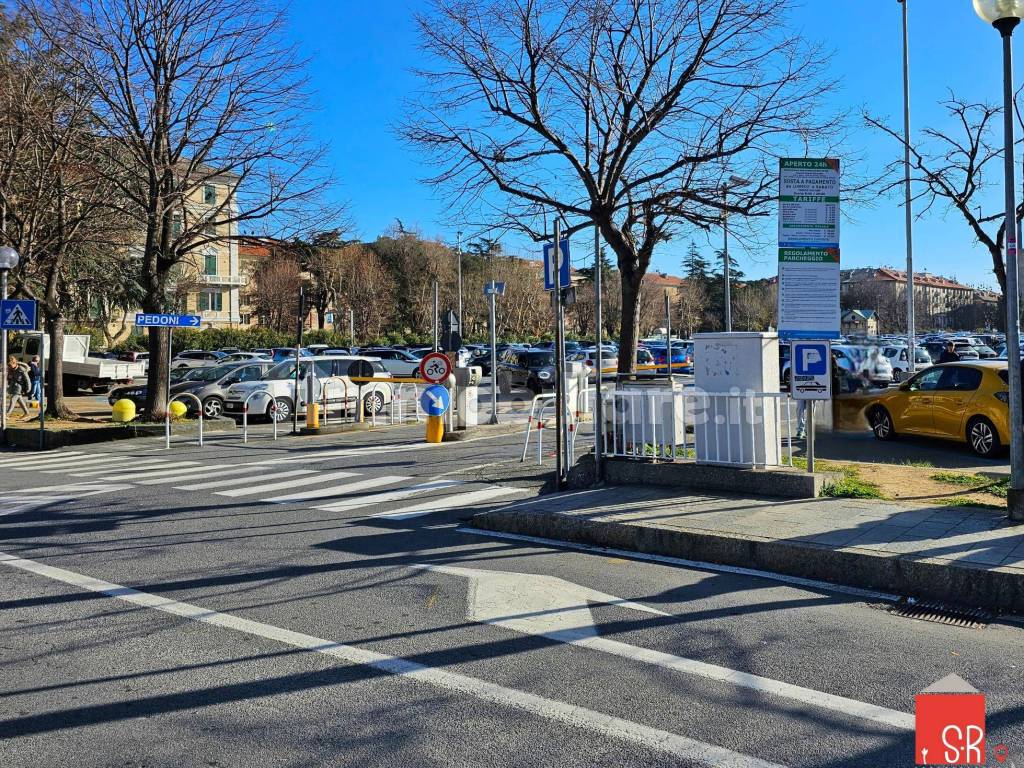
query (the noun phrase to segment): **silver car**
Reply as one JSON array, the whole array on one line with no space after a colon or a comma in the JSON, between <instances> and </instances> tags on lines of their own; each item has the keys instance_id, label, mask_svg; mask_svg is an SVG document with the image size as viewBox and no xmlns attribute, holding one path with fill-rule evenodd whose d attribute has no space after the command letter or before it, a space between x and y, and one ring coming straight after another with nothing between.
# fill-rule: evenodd
<instances>
[{"instance_id":1,"label":"silver car","mask_svg":"<svg viewBox=\"0 0 1024 768\"><path fill-rule=\"evenodd\" d=\"M189 376L171 389L172 396L187 393L198 399L202 406L204 418L217 418L224 414L224 405L229 388L237 383L256 381L262 378L276 364L271 360L252 360L235 362L194 369ZM182 397L181 401L194 413L196 404L192 397Z\"/></svg>"}]
</instances>

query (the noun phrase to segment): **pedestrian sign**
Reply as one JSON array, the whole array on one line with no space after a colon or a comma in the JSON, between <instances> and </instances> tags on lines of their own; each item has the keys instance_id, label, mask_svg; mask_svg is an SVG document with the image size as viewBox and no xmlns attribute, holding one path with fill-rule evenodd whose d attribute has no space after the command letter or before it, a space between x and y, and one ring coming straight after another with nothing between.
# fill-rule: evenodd
<instances>
[{"instance_id":1,"label":"pedestrian sign","mask_svg":"<svg viewBox=\"0 0 1024 768\"><path fill-rule=\"evenodd\" d=\"M0 329L7 330L35 330L37 317L37 305L35 300L29 299L10 299L0 301Z\"/></svg>"},{"instance_id":2,"label":"pedestrian sign","mask_svg":"<svg viewBox=\"0 0 1024 768\"><path fill-rule=\"evenodd\" d=\"M791 346L791 393L794 399L810 400L829 399L831 395L831 381L830 368L831 362L830 343L826 341L794 341Z\"/></svg>"},{"instance_id":3,"label":"pedestrian sign","mask_svg":"<svg viewBox=\"0 0 1024 768\"><path fill-rule=\"evenodd\" d=\"M450 406L450 396L449 392L445 387L438 385L432 385L424 390L421 396L421 406L424 412L429 416L440 416L447 412Z\"/></svg>"},{"instance_id":4,"label":"pedestrian sign","mask_svg":"<svg viewBox=\"0 0 1024 768\"><path fill-rule=\"evenodd\" d=\"M138 327L175 327L198 328L201 323L201 316L169 314L158 314L136 313L135 324Z\"/></svg>"},{"instance_id":5,"label":"pedestrian sign","mask_svg":"<svg viewBox=\"0 0 1024 768\"><path fill-rule=\"evenodd\" d=\"M560 255L559 268L560 276L559 283L561 288L568 288L571 284L570 267L570 254L568 238L563 238L560 242ZM546 243L543 248L545 290L551 291L555 289L555 266L553 258L554 252L554 247L552 243Z\"/></svg>"}]
</instances>

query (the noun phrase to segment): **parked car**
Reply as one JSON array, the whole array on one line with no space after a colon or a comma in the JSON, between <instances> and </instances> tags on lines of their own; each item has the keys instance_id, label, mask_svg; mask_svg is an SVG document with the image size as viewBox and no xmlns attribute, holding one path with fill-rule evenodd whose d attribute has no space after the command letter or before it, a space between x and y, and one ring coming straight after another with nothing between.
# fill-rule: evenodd
<instances>
[{"instance_id":1,"label":"parked car","mask_svg":"<svg viewBox=\"0 0 1024 768\"><path fill-rule=\"evenodd\" d=\"M273 361L272 356L256 352L251 352L238 351L228 354L218 362L222 363L256 361Z\"/></svg>"},{"instance_id":2,"label":"parked car","mask_svg":"<svg viewBox=\"0 0 1024 768\"><path fill-rule=\"evenodd\" d=\"M959 341L954 341L954 351L960 356L961 360L975 360L980 359L980 355L976 349L965 342ZM930 357L933 362L937 362L947 344L947 340L938 340L926 342L924 346Z\"/></svg>"},{"instance_id":3,"label":"parked car","mask_svg":"<svg viewBox=\"0 0 1024 768\"><path fill-rule=\"evenodd\" d=\"M898 345L881 347L882 352L889 361L892 368L892 380L897 383L903 381L910 369L909 362L909 347ZM919 371L932 365L932 359L925 349L915 346L914 353L915 371Z\"/></svg>"},{"instance_id":4,"label":"parked car","mask_svg":"<svg viewBox=\"0 0 1024 768\"><path fill-rule=\"evenodd\" d=\"M580 352L567 358L568 360L582 363L588 368L588 377L591 379L596 379L597 373L597 351L587 351L585 352ZM605 349L602 354L602 358L601 363L603 371L602 378L615 377L615 370L618 365L618 360L615 354Z\"/></svg>"},{"instance_id":5,"label":"parked car","mask_svg":"<svg viewBox=\"0 0 1024 768\"><path fill-rule=\"evenodd\" d=\"M556 379L555 355L553 349L537 348L521 352L509 352L499 364L497 379L499 390L502 394L510 394L514 388L525 388L536 394L554 387Z\"/></svg>"},{"instance_id":6,"label":"parked car","mask_svg":"<svg viewBox=\"0 0 1024 768\"><path fill-rule=\"evenodd\" d=\"M113 405L121 399L130 399L135 405L137 413L142 413L145 409L148 389L146 384L133 384L113 388L108 394L108 404ZM170 370L168 375L172 389L176 384L201 371L205 368L178 368Z\"/></svg>"},{"instance_id":7,"label":"parked car","mask_svg":"<svg viewBox=\"0 0 1024 768\"><path fill-rule=\"evenodd\" d=\"M903 434L933 437L964 442L979 456L991 457L1009 442L1009 428L1007 374L1007 362L978 360L936 365L916 375L894 391L881 396L867 411L868 420L877 439L890 441Z\"/></svg>"},{"instance_id":8,"label":"parked car","mask_svg":"<svg viewBox=\"0 0 1024 768\"><path fill-rule=\"evenodd\" d=\"M271 350L272 359L276 362L282 362L288 360L293 360L295 356L295 347L276 347ZM313 356L311 352L305 348L300 348L299 353L300 358Z\"/></svg>"},{"instance_id":9,"label":"parked car","mask_svg":"<svg viewBox=\"0 0 1024 768\"><path fill-rule=\"evenodd\" d=\"M126 351L118 354L118 359L128 362L138 363L142 365L143 375L148 374L148 369L150 353L145 351Z\"/></svg>"},{"instance_id":10,"label":"parked car","mask_svg":"<svg viewBox=\"0 0 1024 768\"><path fill-rule=\"evenodd\" d=\"M191 368L208 365L222 361L228 355L219 351L185 350L174 357L170 364L170 368Z\"/></svg>"},{"instance_id":11,"label":"parked car","mask_svg":"<svg viewBox=\"0 0 1024 768\"><path fill-rule=\"evenodd\" d=\"M392 386L386 381L390 376L379 360L363 356L333 356L324 355L307 357L301 360L299 369L300 395L296 405L295 380L295 360L287 360L275 365L259 381L243 382L232 385L225 396L224 413L240 419L247 399L250 413L259 413L280 421L291 420L294 408L300 414L305 413L307 378L312 377L313 390L318 402L326 401L329 408L334 407L346 411L361 406L367 414L380 413L393 398ZM380 383L355 383L352 377L380 379Z\"/></svg>"},{"instance_id":12,"label":"parked car","mask_svg":"<svg viewBox=\"0 0 1024 768\"><path fill-rule=\"evenodd\" d=\"M373 358L378 358L383 366L392 376L403 377L413 377L418 375L421 359L408 351L389 348L372 348L363 351L363 355Z\"/></svg>"},{"instance_id":13,"label":"parked car","mask_svg":"<svg viewBox=\"0 0 1024 768\"><path fill-rule=\"evenodd\" d=\"M672 374L693 374L693 346L691 342L679 341L672 341ZM668 375L668 366L667 362L668 348L666 344L648 344L644 346L652 353L656 365L665 367L658 369L657 374L662 375Z\"/></svg>"}]
</instances>

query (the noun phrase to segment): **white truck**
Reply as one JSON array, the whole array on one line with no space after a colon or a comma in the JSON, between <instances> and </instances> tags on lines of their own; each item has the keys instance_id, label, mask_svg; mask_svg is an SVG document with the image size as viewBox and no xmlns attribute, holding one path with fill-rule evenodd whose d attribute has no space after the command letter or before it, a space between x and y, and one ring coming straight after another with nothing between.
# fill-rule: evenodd
<instances>
[{"instance_id":1,"label":"white truck","mask_svg":"<svg viewBox=\"0 0 1024 768\"><path fill-rule=\"evenodd\" d=\"M116 384L131 384L134 379L146 376L145 365L140 362L128 362L89 356L91 338L87 335L66 335L64 339L63 378L65 394L72 395L80 390L89 389L97 393L105 393ZM49 336L43 336L43 351L40 353L40 334L21 334L9 343L9 354L26 364L35 356L45 357L49 361Z\"/></svg>"}]
</instances>

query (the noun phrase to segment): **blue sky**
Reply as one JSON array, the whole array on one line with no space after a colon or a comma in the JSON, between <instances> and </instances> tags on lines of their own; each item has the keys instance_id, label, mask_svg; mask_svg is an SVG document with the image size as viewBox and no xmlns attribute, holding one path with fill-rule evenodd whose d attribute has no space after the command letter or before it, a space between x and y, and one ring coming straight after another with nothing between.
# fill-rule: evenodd
<instances>
[{"instance_id":1,"label":"blue sky","mask_svg":"<svg viewBox=\"0 0 1024 768\"><path fill-rule=\"evenodd\" d=\"M419 57L412 14L425 5L417 0L401 0L375 3L329 0L292 0L293 33L311 60L310 75L320 108L311 118L317 133L330 143L332 167L340 183L336 195L349 202L359 238L372 239L400 218L405 226L454 243L456 227L448 225L444 201L430 188L418 181L430 171L394 134L391 127L401 115L403 100L418 87L412 71ZM909 0L910 28L912 127L946 127L947 119L938 103L952 90L966 99L989 101L1001 100L1001 59L998 33L975 16L970 0ZM806 0L792 14L792 24L835 50L830 73L840 85L838 104L858 112L864 107L899 124L902 119L902 91L900 7L896 0ZM915 269L954 277L972 285L995 286L990 257L955 214L936 209L915 223ZM879 200L872 208L846 209L841 244L844 267L905 265L903 211L897 198ZM858 150L876 167L901 154L898 144L860 128L850 137ZM735 253L743 270L751 277L766 277L776 272L770 249L756 253ZM659 249L652 268L676 274L689 239L684 239ZM721 239L718 232L694 237L709 254ZM1001 185L995 182L984 210L993 211L1000 207ZM1018 32L1017 61L1024 59L1024 30ZM523 251L523 243L509 240L511 250ZM1015 74L1020 85L1021 66Z\"/></svg>"}]
</instances>

